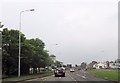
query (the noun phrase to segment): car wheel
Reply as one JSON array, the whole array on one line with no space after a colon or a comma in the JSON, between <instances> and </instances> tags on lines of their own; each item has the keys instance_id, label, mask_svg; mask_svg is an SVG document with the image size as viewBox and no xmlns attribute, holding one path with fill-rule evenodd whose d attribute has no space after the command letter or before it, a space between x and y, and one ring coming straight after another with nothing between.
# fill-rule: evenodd
<instances>
[{"instance_id":1,"label":"car wheel","mask_svg":"<svg viewBox=\"0 0 120 83\"><path fill-rule=\"evenodd\" d=\"M55 74L55 77L57 77L57 74Z\"/></svg>"},{"instance_id":2,"label":"car wheel","mask_svg":"<svg viewBox=\"0 0 120 83\"><path fill-rule=\"evenodd\" d=\"M63 77L65 77L65 73L64 72Z\"/></svg>"}]
</instances>

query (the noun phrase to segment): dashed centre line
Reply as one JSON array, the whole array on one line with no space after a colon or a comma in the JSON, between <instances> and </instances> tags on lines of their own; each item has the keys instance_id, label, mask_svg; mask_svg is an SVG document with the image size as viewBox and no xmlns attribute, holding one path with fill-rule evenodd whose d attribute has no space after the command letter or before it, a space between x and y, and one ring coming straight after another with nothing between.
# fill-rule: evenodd
<instances>
[{"instance_id":1,"label":"dashed centre line","mask_svg":"<svg viewBox=\"0 0 120 83\"><path fill-rule=\"evenodd\" d=\"M62 77L59 77L60 80Z\"/></svg>"},{"instance_id":2,"label":"dashed centre line","mask_svg":"<svg viewBox=\"0 0 120 83\"><path fill-rule=\"evenodd\" d=\"M68 74L69 77L76 82L78 81L76 80L72 77L72 76Z\"/></svg>"},{"instance_id":3,"label":"dashed centre line","mask_svg":"<svg viewBox=\"0 0 120 83\"><path fill-rule=\"evenodd\" d=\"M82 77L84 79L86 79L86 76L77 74L75 75Z\"/></svg>"}]
</instances>

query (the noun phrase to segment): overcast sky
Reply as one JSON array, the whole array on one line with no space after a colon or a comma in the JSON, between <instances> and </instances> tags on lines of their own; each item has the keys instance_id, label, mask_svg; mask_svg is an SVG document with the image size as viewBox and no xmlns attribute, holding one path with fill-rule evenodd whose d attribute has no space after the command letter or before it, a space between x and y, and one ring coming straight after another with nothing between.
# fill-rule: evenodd
<instances>
[{"instance_id":1,"label":"overcast sky","mask_svg":"<svg viewBox=\"0 0 120 83\"><path fill-rule=\"evenodd\" d=\"M0 18L5 26L3 27L6 27L10 29L19 29L19 17L20 11L26 10L29 9L33 8L36 10L33 12L26 12L22 13L22 24L21 29L22 27L22 31L26 36L28 38L39 38L43 41L44 41L46 45L46 49L50 51L50 54L54 54L60 62L61 61L65 63L65 64L70 63L75 64L79 64L84 61L89 63L90 62L94 60L101 62L109 60L109 61L117 59L118 55L118 0L28 0L16 0L18 1L12 0L5 0L2 4L2 8L1 6L2 12L2 17Z\"/></svg>"}]
</instances>

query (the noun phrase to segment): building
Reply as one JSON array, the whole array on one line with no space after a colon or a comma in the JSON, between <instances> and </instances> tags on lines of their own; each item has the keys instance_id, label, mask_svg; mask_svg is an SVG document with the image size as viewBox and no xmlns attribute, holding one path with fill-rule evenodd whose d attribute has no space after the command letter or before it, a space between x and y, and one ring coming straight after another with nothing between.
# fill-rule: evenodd
<instances>
[{"instance_id":1,"label":"building","mask_svg":"<svg viewBox=\"0 0 120 83\"><path fill-rule=\"evenodd\" d=\"M54 55L50 55L50 58L54 61L52 62L56 63L56 56Z\"/></svg>"},{"instance_id":2,"label":"building","mask_svg":"<svg viewBox=\"0 0 120 83\"><path fill-rule=\"evenodd\" d=\"M116 68L120 68L120 63L117 61L113 62L113 61L110 62L108 61L104 62L100 62L93 65L93 68L96 69L111 69L109 68L113 69ZM89 65L91 65L90 63Z\"/></svg>"},{"instance_id":3,"label":"building","mask_svg":"<svg viewBox=\"0 0 120 83\"><path fill-rule=\"evenodd\" d=\"M93 68L99 69L101 69L105 68L105 64L100 62L95 64L94 63Z\"/></svg>"},{"instance_id":4,"label":"building","mask_svg":"<svg viewBox=\"0 0 120 83\"><path fill-rule=\"evenodd\" d=\"M95 61L93 61L87 65L88 70L89 69L93 69L94 67L93 66L98 62Z\"/></svg>"},{"instance_id":5,"label":"building","mask_svg":"<svg viewBox=\"0 0 120 83\"><path fill-rule=\"evenodd\" d=\"M72 64L67 64L66 67L66 69L68 69L72 68Z\"/></svg>"},{"instance_id":6,"label":"building","mask_svg":"<svg viewBox=\"0 0 120 83\"><path fill-rule=\"evenodd\" d=\"M120 68L120 63L111 62L109 65L111 66L109 67L114 69L115 68Z\"/></svg>"},{"instance_id":7,"label":"building","mask_svg":"<svg viewBox=\"0 0 120 83\"><path fill-rule=\"evenodd\" d=\"M108 61L106 62L100 62L93 65L94 69L106 69L110 68L109 62Z\"/></svg>"},{"instance_id":8,"label":"building","mask_svg":"<svg viewBox=\"0 0 120 83\"><path fill-rule=\"evenodd\" d=\"M81 64L81 69L84 69L82 70L87 69L87 63L83 62Z\"/></svg>"}]
</instances>

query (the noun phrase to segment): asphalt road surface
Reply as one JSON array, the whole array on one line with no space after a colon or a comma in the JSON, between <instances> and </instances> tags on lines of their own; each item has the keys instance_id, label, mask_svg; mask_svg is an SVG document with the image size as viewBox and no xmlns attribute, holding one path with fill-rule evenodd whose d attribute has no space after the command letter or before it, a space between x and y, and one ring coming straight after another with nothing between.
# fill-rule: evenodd
<instances>
[{"instance_id":1,"label":"asphalt road surface","mask_svg":"<svg viewBox=\"0 0 120 83\"><path fill-rule=\"evenodd\" d=\"M39 82L40 80L40 83L42 82L45 83L51 83L49 82L53 83L56 82L54 83L58 83L61 82L59 83L63 82L74 83L79 83L80 81L80 83L84 82L85 83L89 83L87 82L91 83L96 82L94 83L98 82L96 83L101 83L102 80L102 83L115 83L113 82L108 82L108 80L102 79L94 76L90 74L85 71L81 70L80 71L76 70L75 72L66 71L66 73L65 77L55 77L54 75L42 78L38 78L29 80L27 80L27 82L31 82L35 81Z\"/></svg>"},{"instance_id":2,"label":"asphalt road surface","mask_svg":"<svg viewBox=\"0 0 120 83\"><path fill-rule=\"evenodd\" d=\"M75 81L73 82L82 81L106 81L108 80L101 79L89 74L85 71L78 71L72 72L66 71L66 76L64 77L54 77L54 75L52 76L47 77L42 80L43 81Z\"/></svg>"}]
</instances>

